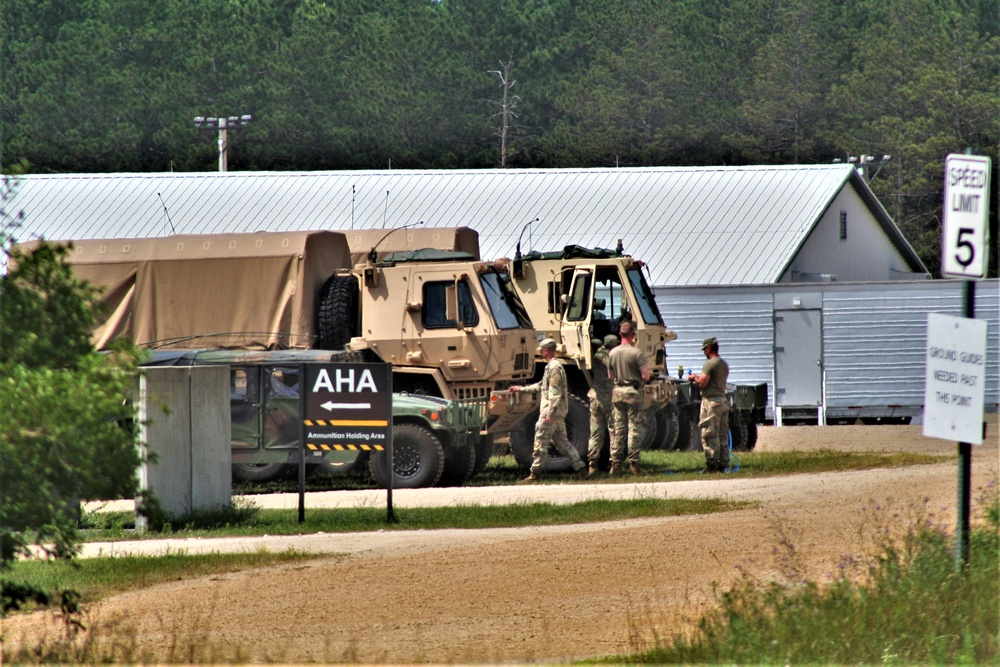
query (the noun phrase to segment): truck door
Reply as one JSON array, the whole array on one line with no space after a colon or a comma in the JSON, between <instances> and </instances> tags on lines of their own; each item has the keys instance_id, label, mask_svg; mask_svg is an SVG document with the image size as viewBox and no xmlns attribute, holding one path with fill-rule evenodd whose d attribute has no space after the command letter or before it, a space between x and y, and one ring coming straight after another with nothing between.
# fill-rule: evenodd
<instances>
[{"instance_id":1,"label":"truck door","mask_svg":"<svg viewBox=\"0 0 1000 667\"><path fill-rule=\"evenodd\" d=\"M232 445L234 453L255 451L261 448L261 411L259 367L230 366L230 395L232 438Z\"/></svg>"},{"instance_id":2,"label":"truck door","mask_svg":"<svg viewBox=\"0 0 1000 667\"><path fill-rule=\"evenodd\" d=\"M473 277L463 273L457 275L441 272L440 274L422 273L420 281L413 281L420 285L418 322L411 329L413 333L412 354L416 355L415 360L419 360L444 359L444 373L455 379L468 379L480 377L492 351L480 343L482 337L476 333L486 333L487 341L490 328L484 318L490 318L489 311L481 312L474 297Z\"/></svg>"},{"instance_id":3,"label":"truck door","mask_svg":"<svg viewBox=\"0 0 1000 667\"><path fill-rule=\"evenodd\" d=\"M591 359L591 331L594 281L596 266L579 266L574 270L565 301L564 315L561 325L561 332L567 355L585 359L589 368Z\"/></svg>"},{"instance_id":4,"label":"truck door","mask_svg":"<svg viewBox=\"0 0 1000 667\"><path fill-rule=\"evenodd\" d=\"M278 366L266 365L261 368L263 372L262 393L263 415L262 444L264 449L291 449L300 447L301 431L300 404L299 393L300 385L299 368L295 366Z\"/></svg>"}]
</instances>

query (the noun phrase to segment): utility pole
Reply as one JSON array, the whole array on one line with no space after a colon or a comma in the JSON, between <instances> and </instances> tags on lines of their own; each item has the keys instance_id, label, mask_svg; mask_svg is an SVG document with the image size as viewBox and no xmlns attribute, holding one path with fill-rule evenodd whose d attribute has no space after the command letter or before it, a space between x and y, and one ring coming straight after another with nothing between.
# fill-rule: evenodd
<instances>
[{"instance_id":1,"label":"utility pole","mask_svg":"<svg viewBox=\"0 0 1000 667\"><path fill-rule=\"evenodd\" d=\"M219 172L228 172L228 130L243 128L252 121L252 115L243 115L217 118L194 117L196 129L208 131L218 131Z\"/></svg>"},{"instance_id":2,"label":"utility pole","mask_svg":"<svg viewBox=\"0 0 1000 667\"><path fill-rule=\"evenodd\" d=\"M501 126L499 133L501 140L501 157L500 164L501 168L506 168L506 162L508 151L508 142L511 116L516 119L517 115L512 111L517 107L520 97L509 94L516 82L510 78L510 70L512 66L512 58L506 63L500 62L502 69L489 71L500 78L503 91L501 105Z\"/></svg>"}]
</instances>

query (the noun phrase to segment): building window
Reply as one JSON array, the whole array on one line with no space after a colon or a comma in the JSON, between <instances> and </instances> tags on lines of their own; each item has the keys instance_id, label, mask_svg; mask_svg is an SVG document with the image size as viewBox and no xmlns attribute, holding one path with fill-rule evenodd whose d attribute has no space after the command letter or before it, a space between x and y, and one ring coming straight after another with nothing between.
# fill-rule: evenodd
<instances>
[{"instance_id":1,"label":"building window","mask_svg":"<svg viewBox=\"0 0 1000 667\"><path fill-rule=\"evenodd\" d=\"M840 228L839 237L841 241L847 241L847 215L846 211L840 211Z\"/></svg>"}]
</instances>

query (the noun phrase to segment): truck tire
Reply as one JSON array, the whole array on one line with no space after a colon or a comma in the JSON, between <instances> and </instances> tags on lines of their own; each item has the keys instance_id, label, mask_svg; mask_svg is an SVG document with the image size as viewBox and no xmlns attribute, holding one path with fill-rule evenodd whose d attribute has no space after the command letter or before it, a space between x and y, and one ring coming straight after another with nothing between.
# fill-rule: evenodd
<instances>
[{"instance_id":1,"label":"truck tire","mask_svg":"<svg viewBox=\"0 0 1000 667\"><path fill-rule=\"evenodd\" d=\"M284 463L235 463L231 465L233 482L254 482L258 483L267 482L277 479L287 472L285 469L288 464Z\"/></svg>"},{"instance_id":2,"label":"truck tire","mask_svg":"<svg viewBox=\"0 0 1000 667\"><path fill-rule=\"evenodd\" d=\"M665 434L666 426L664 416L660 410L651 409L647 411L645 426L641 445L642 451L658 450L663 448L663 439Z\"/></svg>"},{"instance_id":3,"label":"truck tire","mask_svg":"<svg viewBox=\"0 0 1000 667\"><path fill-rule=\"evenodd\" d=\"M493 454L494 446L494 442L492 434L481 434L476 440L474 447L475 455L475 462L473 470L473 477L484 470Z\"/></svg>"},{"instance_id":4,"label":"truck tire","mask_svg":"<svg viewBox=\"0 0 1000 667\"><path fill-rule=\"evenodd\" d=\"M411 424L401 424L393 427L394 471L393 488L421 488L434 486L440 480L444 466L444 450L439 440L425 428ZM369 466L376 483L382 488L388 488L388 476L387 452L383 451L370 457Z\"/></svg>"},{"instance_id":5,"label":"truck tire","mask_svg":"<svg viewBox=\"0 0 1000 667\"><path fill-rule=\"evenodd\" d=\"M580 455L586 464L589 444L589 408L586 402L572 394L569 401L569 411L565 420L568 440ZM539 411L535 410L527 415L517 428L510 432L510 443L512 452L518 464L527 470L532 465L535 427L539 417ZM572 466L570 459L560 454L554 447L550 446L544 468L544 472L560 472L570 470Z\"/></svg>"},{"instance_id":6,"label":"truck tire","mask_svg":"<svg viewBox=\"0 0 1000 667\"><path fill-rule=\"evenodd\" d=\"M347 344L358 332L358 281L354 275L333 275L327 279L320 292L316 319L319 349L337 350L345 348Z\"/></svg>"},{"instance_id":7,"label":"truck tire","mask_svg":"<svg viewBox=\"0 0 1000 667\"><path fill-rule=\"evenodd\" d=\"M731 440L732 450L737 451L749 451L748 440L748 429L747 424L743 416L738 411L731 411L729 418L729 429Z\"/></svg>"},{"instance_id":8,"label":"truck tire","mask_svg":"<svg viewBox=\"0 0 1000 667\"><path fill-rule=\"evenodd\" d=\"M664 433L662 441L662 448L667 451L672 451L678 448L679 426L679 417L677 405L669 404L661 411L664 425Z\"/></svg>"},{"instance_id":9,"label":"truck tire","mask_svg":"<svg viewBox=\"0 0 1000 667\"><path fill-rule=\"evenodd\" d=\"M758 439L758 424L752 421L747 421L747 428L748 433L747 442L747 451L751 451L754 449Z\"/></svg>"},{"instance_id":10,"label":"truck tire","mask_svg":"<svg viewBox=\"0 0 1000 667\"><path fill-rule=\"evenodd\" d=\"M467 445L459 447L451 447L446 450L443 471L437 485L443 487L463 485L473 477L476 460L476 453L472 445Z\"/></svg>"},{"instance_id":11,"label":"truck tire","mask_svg":"<svg viewBox=\"0 0 1000 667\"><path fill-rule=\"evenodd\" d=\"M677 451L695 451L700 450L701 446L700 433L698 418L682 412L679 416L678 428Z\"/></svg>"}]
</instances>

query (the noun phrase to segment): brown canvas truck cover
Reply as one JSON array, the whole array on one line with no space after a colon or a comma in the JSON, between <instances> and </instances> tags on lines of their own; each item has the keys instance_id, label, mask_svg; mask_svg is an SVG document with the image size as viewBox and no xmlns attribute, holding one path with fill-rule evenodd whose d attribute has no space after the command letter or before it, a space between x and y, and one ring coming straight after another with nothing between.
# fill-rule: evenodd
<instances>
[{"instance_id":1,"label":"brown canvas truck cover","mask_svg":"<svg viewBox=\"0 0 1000 667\"><path fill-rule=\"evenodd\" d=\"M68 258L76 275L102 290L106 318L94 332L94 344L99 350L118 337L127 336L140 346L194 349L209 347L253 349L311 348L316 338L315 323L316 298L323 283L335 270L350 266L349 248L343 234L325 231L205 235L175 235L161 238L74 240ZM27 250L36 243L18 246Z\"/></svg>"},{"instance_id":2,"label":"brown canvas truck cover","mask_svg":"<svg viewBox=\"0 0 1000 667\"><path fill-rule=\"evenodd\" d=\"M465 252L478 259L480 255L479 236L478 232L468 227L454 227L450 228L425 228L365 229L337 230L346 237L350 247L352 266L365 263L372 248L376 249L377 255L374 261L381 261L386 254L432 248L439 250Z\"/></svg>"}]
</instances>

